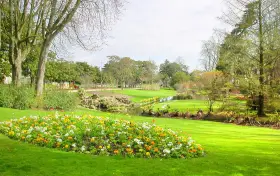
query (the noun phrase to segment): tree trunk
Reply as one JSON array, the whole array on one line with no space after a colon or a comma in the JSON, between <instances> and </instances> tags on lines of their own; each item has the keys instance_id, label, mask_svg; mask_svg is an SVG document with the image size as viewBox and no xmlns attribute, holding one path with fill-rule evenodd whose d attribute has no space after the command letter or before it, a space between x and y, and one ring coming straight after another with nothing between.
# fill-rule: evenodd
<instances>
[{"instance_id":1,"label":"tree trunk","mask_svg":"<svg viewBox=\"0 0 280 176\"><path fill-rule=\"evenodd\" d=\"M51 40L50 39L46 39L43 44L39 59L38 66L36 82L36 92L37 96L41 96L43 94L44 84L45 71L47 59L47 55L51 44Z\"/></svg>"},{"instance_id":2,"label":"tree trunk","mask_svg":"<svg viewBox=\"0 0 280 176\"><path fill-rule=\"evenodd\" d=\"M262 12L262 1L260 0L259 3L259 12L258 16L259 26L259 80L260 88L259 92L258 109L258 116L263 116L265 115L264 110L264 83L265 85L264 78L264 55L263 38L263 26L262 21L263 23Z\"/></svg>"},{"instance_id":3,"label":"tree trunk","mask_svg":"<svg viewBox=\"0 0 280 176\"><path fill-rule=\"evenodd\" d=\"M12 64L12 83L17 87L21 86L22 67L22 63L24 59L25 60L26 55L24 54L25 52L20 51L22 50L16 50L15 48L16 52L14 54L14 58L15 58Z\"/></svg>"}]
</instances>

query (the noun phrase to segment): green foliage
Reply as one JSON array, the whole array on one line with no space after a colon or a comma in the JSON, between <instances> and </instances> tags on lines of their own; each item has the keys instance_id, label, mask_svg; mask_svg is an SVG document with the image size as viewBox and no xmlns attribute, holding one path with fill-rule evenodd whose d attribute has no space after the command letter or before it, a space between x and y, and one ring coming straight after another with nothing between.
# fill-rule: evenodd
<instances>
[{"instance_id":1,"label":"green foliage","mask_svg":"<svg viewBox=\"0 0 280 176\"><path fill-rule=\"evenodd\" d=\"M266 105L265 110L266 108L266 111L274 113L275 112L280 112L280 103L279 99L275 99L271 98L271 100L270 98Z\"/></svg>"},{"instance_id":2,"label":"green foliage","mask_svg":"<svg viewBox=\"0 0 280 176\"><path fill-rule=\"evenodd\" d=\"M25 76L29 76L31 80L31 84L34 84L35 82L36 75L37 73L38 61L40 54L40 48L41 47L37 46L33 48L32 48L30 52L27 56L25 61L23 63L22 67L23 75ZM49 55L49 59L50 57L50 55L54 52L50 52Z\"/></svg>"},{"instance_id":3,"label":"green foliage","mask_svg":"<svg viewBox=\"0 0 280 176\"><path fill-rule=\"evenodd\" d=\"M189 100L193 99L193 96L189 94L185 93L177 93L177 95L172 98L175 100Z\"/></svg>"},{"instance_id":4,"label":"green foliage","mask_svg":"<svg viewBox=\"0 0 280 176\"><path fill-rule=\"evenodd\" d=\"M11 67L9 63L7 58L3 57L2 58L1 50L0 53L0 83L2 83L4 78L5 77L10 75L11 71Z\"/></svg>"},{"instance_id":5,"label":"green foliage","mask_svg":"<svg viewBox=\"0 0 280 176\"><path fill-rule=\"evenodd\" d=\"M186 82L190 80L190 77L184 72L178 72L174 74L171 80L171 86L175 88L176 83L177 84L180 84Z\"/></svg>"},{"instance_id":6,"label":"green foliage","mask_svg":"<svg viewBox=\"0 0 280 176\"><path fill-rule=\"evenodd\" d=\"M33 104L35 95L34 90L33 88L27 87L17 87L5 85L0 85L0 107L14 108L17 109L27 109L31 108L32 104Z\"/></svg>"},{"instance_id":7,"label":"green foliage","mask_svg":"<svg viewBox=\"0 0 280 176\"><path fill-rule=\"evenodd\" d=\"M102 80L106 83L117 83L119 87L129 86L133 86L141 84L139 83L144 83L149 84L156 80L156 71L157 67L155 63L151 61L136 61L128 57L124 57L122 58L118 56L108 56L109 61L105 64L103 70L102 75L103 73Z\"/></svg>"},{"instance_id":8,"label":"green foliage","mask_svg":"<svg viewBox=\"0 0 280 176\"><path fill-rule=\"evenodd\" d=\"M181 82L183 78L183 81L189 79L184 76L181 75L183 75L182 73L188 74L187 73L187 66L186 66L180 62L179 63L175 62L171 62L167 60L166 59L164 63L160 65L160 69L159 72L161 75L161 79L164 87L174 86L177 82ZM178 72L182 72L177 75L176 76L174 75ZM175 76L175 78L171 78L174 76Z\"/></svg>"},{"instance_id":9,"label":"green foliage","mask_svg":"<svg viewBox=\"0 0 280 176\"><path fill-rule=\"evenodd\" d=\"M57 110L72 110L76 108L78 104L78 101L77 94L61 90L58 90L54 89L52 90L46 90L43 99L43 106L45 109L52 110L56 109Z\"/></svg>"},{"instance_id":10,"label":"green foliage","mask_svg":"<svg viewBox=\"0 0 280 176\"><path fill-rule=\"evenodd\" d=\"M63 82L65 81L70 82L76 82L81 84L85 87L91 87L92 83L96 83L100 82L101 76L101 75L100 71L98 67L94 67L90 65L85 62L72 62L61 59L58 59L55 53L50 53L48 57L49 57L49 60L46 67L46 80L50 81Z\"/></svg>"}]
</instances>

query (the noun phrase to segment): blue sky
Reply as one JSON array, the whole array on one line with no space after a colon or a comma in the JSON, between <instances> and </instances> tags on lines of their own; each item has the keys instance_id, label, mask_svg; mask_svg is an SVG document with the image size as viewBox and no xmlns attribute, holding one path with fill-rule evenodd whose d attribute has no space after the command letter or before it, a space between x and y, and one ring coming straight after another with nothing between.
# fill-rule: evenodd
<instances>
[{"instance_id":1,"label":"blue sky","mask_svg":"<svg viewBox=\"0 0 280 176\"><path fill-rule=\"evenodd\" d=\"M225 27L222 22L216 18L223 13L223 5L222 0L135 0L130 0L125 6L123 13L120 18L108 33L110 37L107 40L107 44L95 52L90 52L77 48L71 51L73 53L69 60L80 61L85 61L92 65L100 66L107 62L106 56L113 55L117 55L122 57L127 56L137 60L154 60L158 65L166 59L173 61L178 57L182 57L185 63L189 66L191 70L200 68L200 53L202 41L210 38L214 28L223 28Z\"/></svg>"}]
</instances>

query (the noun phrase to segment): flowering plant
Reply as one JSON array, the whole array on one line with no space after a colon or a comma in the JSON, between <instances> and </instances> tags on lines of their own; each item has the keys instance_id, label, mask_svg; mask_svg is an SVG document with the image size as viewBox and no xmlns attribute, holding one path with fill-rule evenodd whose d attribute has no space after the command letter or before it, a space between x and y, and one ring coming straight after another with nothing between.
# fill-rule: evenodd
<instances>
[{"instance_id":1,"label":"flowering plant","mask_svg":"<svg viewBox=\"0 0 280 176\"><path fill-rule=\"evenodd\" d=\"M0 133L2 133L13 139L18 140L40 146L55 148L66 151L71 151L85 153L89 153L95 155L120 155L128 157L159 158L187 158L203 156L205 150L190 137L180 136L175 132L169 129L165 129L155 125L156 124L142 123L138 123L122 120L117 120L101 117L97 117L89 115L78 116L72 115L62 115L58 114L43 117L33 116L16 119L4 122L0 122Z\"/></svg>"}]
</instances>

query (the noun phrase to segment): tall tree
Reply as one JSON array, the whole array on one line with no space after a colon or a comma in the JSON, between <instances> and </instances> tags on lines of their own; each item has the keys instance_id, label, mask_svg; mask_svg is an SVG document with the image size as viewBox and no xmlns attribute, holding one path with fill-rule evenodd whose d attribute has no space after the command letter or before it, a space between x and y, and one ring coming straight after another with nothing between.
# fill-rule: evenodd
<instances>
[{"instance_id":1,"label":"tall tree","mask_svg":"<svg viewBox=\"0 0 280 176\"><path fill-rule=\"evenodd\" d=\"M230 33L239 41L243 40L247 44L246 48L246 52L242 53L247 57L243 57L251 60L253 64L250 66L249 70L255 70L256 75L258 75L258 115L261 116L265 115L264 109L265 97L265 93L268 81L269 68L272 66L273 61L276 58L272 57L271 58L269 53L279 51L280 48L276 45L273 47L270 45L272 37L279 42L277 35L279 36L276 31L279 33L279 3L275 0L260 0L256 1L250 0L228 0L229 13L225 15L223 19L228 23L234 25L234 30Z\"/></svg>"},{"instance_id":2,"label":"tall tree","mask_svg":"<svg viewBox=\"0 0 280 176\"><path fill-rule=\"evenodd\" d=\"M104 31L106 31L110 25L116 18L120 12L120 8L122 7L122 0L106 0L108 1L100 0L93 1L89 0L77 0L61 1L53 0L51 1L44 1L48 7L43 15L45 20L42 23L42 33L41 37L43 38L38 66L37 78L36 85L37 95L41 95L43 91L43 87L45 70L47 59L47 54L50 48L52 43L56 37L60 34L65 34L68 40L74 42L79 45L86 49L92 49L96 47L97 41L94 39L102 39L105 35ZM102 37L97 38L98 35Z\"/></svg>"},{"instance_id":3,"label":"tall tree","mask_svg":"<svg viewBox=\"0 0 280 176\"><path fill-rule=\"evenodd\" d=\"M8 38L7 43L9 46L9 61L12 67L12 76L13 82L16 86L20 86L20 80L22 72L22 64L25 60L32 47L36 45L38 41L37 38L39 31L40 33L40 28L42 21L42 17L38 14L41 14L43 10L43 3L37 0L2 0L1 3L1 20L2 26L1 28L3 33L5 33Z\"/></svg>"}]
</instances>

